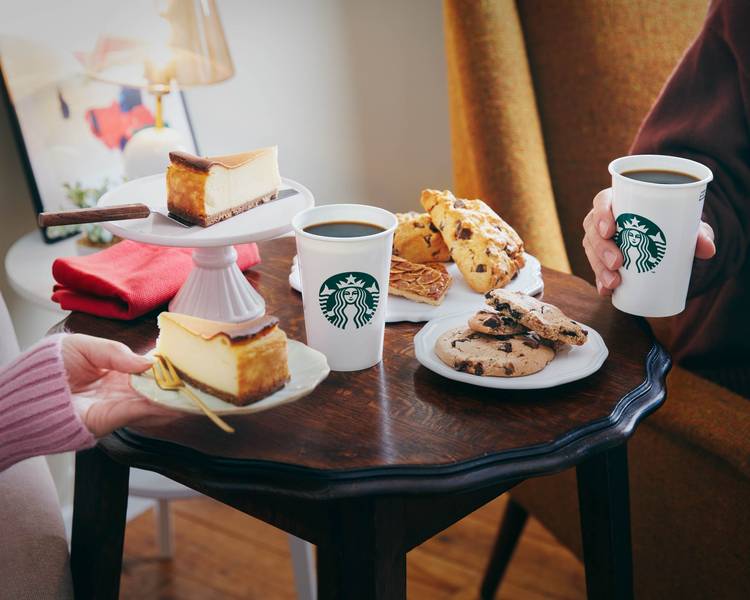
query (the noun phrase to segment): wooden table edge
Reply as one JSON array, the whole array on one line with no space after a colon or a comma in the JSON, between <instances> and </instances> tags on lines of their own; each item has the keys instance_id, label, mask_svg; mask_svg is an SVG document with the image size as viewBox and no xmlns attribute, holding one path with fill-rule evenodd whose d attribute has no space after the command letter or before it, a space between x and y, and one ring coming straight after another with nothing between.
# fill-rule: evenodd
<instances>
[{"instance_id":1,"label":"wooden table edge","mask_svg":"<svg viewBox=\"0 0 750 600\"><path fill-rule=\"evenodd\" d=\"M519 481L530 477L558 472L577 464L589 456L625 442L633 433L638 423L662 404L666 395L666 375L671 367L671 357L655 340L646 357L646 375L642 383L620 399L609 417L590 423L587 427L574 430L546 444L515 449L457 463L442 465L395 466L340 470L324 470L273 461L237 459L206 455L194 449L161 440L140 435L125 428L101 439L98 444L113 460L129 466L157 471L179 482L187 483L194 468L200 466L207 489L227 489L271 493L292 497L325 500L371 495L449 493L476 489L503 481ZM153 469L152 455L157 455L162 468Z\"/></svg>"}]
</instances>

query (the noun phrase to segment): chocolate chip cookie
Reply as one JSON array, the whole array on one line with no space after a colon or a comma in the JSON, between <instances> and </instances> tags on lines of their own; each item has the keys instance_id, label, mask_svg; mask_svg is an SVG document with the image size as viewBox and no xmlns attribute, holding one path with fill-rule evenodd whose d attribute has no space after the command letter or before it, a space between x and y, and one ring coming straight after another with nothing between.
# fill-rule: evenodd
<instances>
[{"instance_id":1,"label":"chocolate chip cookie","mask_svg":"<svg viewBox=\"0 0 750 600\"><path fill-rule=\"evenodd\" d=\"M496 336L522 334L529 330L512 318L489 310L481 310L469 319L468 324L470 329L483 334Z\"/></svg>"},{"instance_id":2,"label":"chocolate chip cookie","mask_svg":"<svg viewBox=\"0 0 750 600\"><path fill-rule=\"evenodd\" d=\"M583 345L586 341L588 332L576 322L566 316L558 307L541 301L531 296L517 292L513 292L501 289L495 289L485 294L486 302L499 314L513 319L530 330L549 340L574 345Z\"/></svg>"},{"instance_id":3,"label":"chocolate chip cookie","mask_svg":"<svg viewBox=\"0 0 750 600\"><path fill-rule=\"evenodd\" d=\"M498 337L482 334L467 328L456 328L446 332L437 339L435 346L435 353L445 364L458 371L483 376L514 377L529 375L542 370L556 355L553 349L541 343L538 337L533 334L522 334Z\"/></svg>"}]
</instances>

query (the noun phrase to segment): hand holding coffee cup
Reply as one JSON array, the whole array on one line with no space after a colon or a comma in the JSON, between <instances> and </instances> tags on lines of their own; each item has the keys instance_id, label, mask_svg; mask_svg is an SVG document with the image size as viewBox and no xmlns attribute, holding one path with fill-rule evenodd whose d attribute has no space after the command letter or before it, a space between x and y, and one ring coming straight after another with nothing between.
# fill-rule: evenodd
<instances>
[{"instance_id":1,"label":"hand holding coffee cup","mask_svg":"<svg viewBox=\"0 0 750 600\"><path fill-rule=\"evenodd\" d=\"M610 166L614 186L597 193L592 208L583 221L584 233L583 246L596 278L598 292L604 296L614 294L613 304L623 311L644 316L667 316L681 312L684 308L693 257L707 260L715 254L714 232L707 223L700 221L707 183L713 178L710 170L700 163L675 157L654 155L636 155L614 160Z\"/></svg>"},{"instance_id":2,"label":"hand holding coffee cup","mask_svg":"<svg viewBox=\"0 0 750 600\"><path fill-rule=\"evenodd\" d=\"M618 270L622 266L623 260L622 253L613 239L616 229L615 219L612 210L612 187L600 191L594 198L592 208L587 214L583 222L584 233L583 244L585 252L596 278L596 284L598 293L603 296L611 296L614 289L620 285L621 281ZM695 248L695 258L705 260L713 258L716 252L714 231L708 223L701 221Z\"/></svg>"}]
</instances>

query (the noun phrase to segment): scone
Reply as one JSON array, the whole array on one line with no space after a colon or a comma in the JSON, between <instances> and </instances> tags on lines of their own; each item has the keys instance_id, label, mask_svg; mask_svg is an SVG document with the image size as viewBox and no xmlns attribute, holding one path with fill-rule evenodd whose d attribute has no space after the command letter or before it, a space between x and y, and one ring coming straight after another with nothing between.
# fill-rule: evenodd
<instances>
[{"instance_id":1,"label":"scone","mask_svg":"<svg viewBox=\"0 0 750 600\"><path fill-rule=\"evenodd\" d=\"M458 199L449 191L423 190L421 197L421 203L440 232L455 262L469 285L477 292L485 293L494 288L502 287L512 280L524 263L523 242L516 232L487 205L483 201Z\"/></svg>"},{"instance_id":2,"label":"scone","mask_svg":"<svg viewBox=\"0 0 750 600\"><path fill-rule=\"evenodd\" d=\"M393 254L415 263L440 262L446 262L450 260L450 253L439 231L433 224L428 213L406 212L408 213L397 213L398 225L394 233L393 246Z\"/></svg>"},{"instance_id":3,"label":"scone","mask_svg":"<svg viewBox=\"0 0 750 600\"><path fill-rule=\"evenodd\" d=\"M397 256L392 256L389 283L389 294L396 296L401 296L413 301L437 305L441 304L452 281L451 277L441 263L432 263L434 265L418 264Z\"/></svg>"},{"instance_id":4,"label":"scone","mask_svg":"<svg viewBox=\"0 0 750 600\"><path fill-rule=\"evenodd\" d=\"M456 328L446 332L437 339L435 347L436 354L444 363L455 370L481 376L515 377L533 374L544 369L555 356L554 350L540 343L537 337L532 334L521 334L500 339L482 334L466 328Z\"/></svg>"},{"instance_id":5,"label":"scone","mask_svg":"<svg viewBox=\"0 0 750 600\"><path fill-rule=\"evenodd\" d=\"M530 330L537 333L542 337L552 341L575 345L583 345L586 341L588 332L576 322L569 318L556 306L546 303L526 294L499 289L495 289L486 294L486 302L499 314L514 319Z\"/></svg>"},{"instance_id":6,"label":"scone","mask_svg":"<svg viewBox=\"0 0 750 600\"><path fill-rule=\"evenodd\" d=\"M488 335L499 336L514 335L524 333L528 331L526 327L520 324L512 317L501 315L495 312L486 310L481 310L470 318L468 322L469 328L474 331Z\"/></svg>"}]
</instances>

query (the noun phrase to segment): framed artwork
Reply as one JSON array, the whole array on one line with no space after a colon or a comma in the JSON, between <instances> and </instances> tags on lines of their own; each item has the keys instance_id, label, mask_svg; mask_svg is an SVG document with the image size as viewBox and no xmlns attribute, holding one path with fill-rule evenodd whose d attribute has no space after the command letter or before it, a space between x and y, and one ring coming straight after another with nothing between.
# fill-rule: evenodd
<instances>
[{"instance_id":1,"label":"framed artwork","mask_svg":"<svg viewBox=\"0 0 750 600\"><path fill-rule=\"evenodd\" d=\"M129 139L140 129L154 125L155 98L149 92L92 80L83 71L77 51L41 34L38 22L28 22L28 31L24 31L23 20L14 22L12 35L0 24L0 100L5 103L36 212L64 210L93 205L106 190L124 182L122 152ZM198 150L184 95L180 92L164 96L164 124L178 130L197 155ZM80 226L44 227L41 232L48 243L74 235L80 230ZM83 24L91 31L90 24L83 18Z\"/></svg>"}]
</instances>

